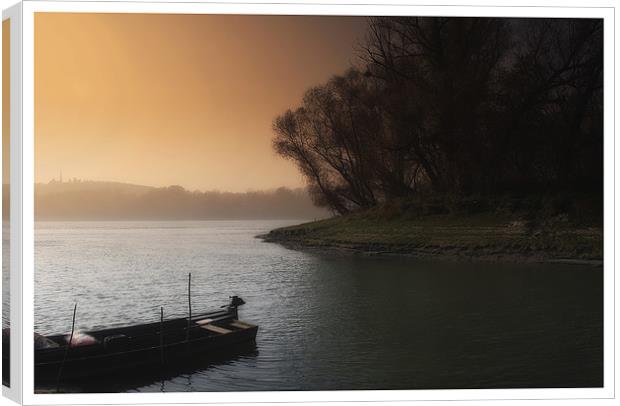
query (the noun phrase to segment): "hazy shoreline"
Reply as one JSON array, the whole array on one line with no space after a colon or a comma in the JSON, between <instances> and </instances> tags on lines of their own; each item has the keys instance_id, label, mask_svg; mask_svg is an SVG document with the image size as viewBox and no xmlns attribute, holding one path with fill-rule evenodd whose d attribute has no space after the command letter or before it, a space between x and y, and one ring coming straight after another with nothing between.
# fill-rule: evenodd
<instances>
[{"instance_id":1,"label":"hazy shoreline","mask_svg":"<svg viewBox=\"0 0 620 406\"><path fill-rule=\"evenodd\" d=\"M241 193L210 191L203 192L187 190L179 186L172 186L159 188L115 182L71 181L35 185L35 218L39 220L60 221L188 221L198 220L309 219L325 218L329 213L325 210L314 206L306 190L302 188L290 189L283 187L272 190L254 191Z\"/></svg>"}]
</instances>

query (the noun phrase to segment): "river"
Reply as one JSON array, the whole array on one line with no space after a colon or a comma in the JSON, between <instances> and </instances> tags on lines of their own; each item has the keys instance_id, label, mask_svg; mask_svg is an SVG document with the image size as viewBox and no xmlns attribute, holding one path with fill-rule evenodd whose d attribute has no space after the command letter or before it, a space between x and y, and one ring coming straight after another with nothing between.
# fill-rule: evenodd
<instances>
[{"instance_id":1,"label":"river","mask_svg":"<svg viewBox=\"0 0 620 406\"><path fill-rule=\"evenodd\" d=\"M67 391L99 392L309 390L567 387L602 386L603 276L602 267L549 264L509 265L418 261L410 258L354 256L300 252L254 238L261 232L300 221L208 221L200 222L37 222L35 236L35 331L44 334L70 331L73 303L78 303L76 328L91 329L159 320L159 307L164 306L166 318L187 313L187 274L192 272L192 305L195 313L225 305L229 295L238 294L248 303L240 309L240 318L260 325L255 349L234 358L162 378L129 382L97 382L79 387L66 387Z\"/></svg>"}]
</instances>

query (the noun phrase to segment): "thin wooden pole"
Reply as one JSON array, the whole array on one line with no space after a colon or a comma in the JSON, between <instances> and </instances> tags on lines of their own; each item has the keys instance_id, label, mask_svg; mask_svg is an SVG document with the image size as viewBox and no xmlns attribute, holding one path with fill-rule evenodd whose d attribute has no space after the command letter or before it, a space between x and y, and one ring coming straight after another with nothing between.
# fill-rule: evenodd
<instances>
[{"instance_id":1,"label":"thin wooden pole","mask_svg":"<svg viewBox=\"0 0 620 406\"><path fill-rule=\"evenodd\" d=\"M73 313L72 321L72 325L70 337L64 353L63 360L60 366L57 377L56 387L56 391L59 392L60 385L60 381L63 369L72 341L74 334L75 321L76 317L77 303L75 303Z\"/></svg>"},{"instance_id":2,"label":"thin wooden pole","mask_svg":"<svg viewBox=\"0 0 620 406\"><path fill-rule=\"evenodd\" d=\"M162 306L160 309L160 353L161 363L163 366L164 362L164 330L163 326L164 316L164 311Z\"/></svg>"}]
</instances>

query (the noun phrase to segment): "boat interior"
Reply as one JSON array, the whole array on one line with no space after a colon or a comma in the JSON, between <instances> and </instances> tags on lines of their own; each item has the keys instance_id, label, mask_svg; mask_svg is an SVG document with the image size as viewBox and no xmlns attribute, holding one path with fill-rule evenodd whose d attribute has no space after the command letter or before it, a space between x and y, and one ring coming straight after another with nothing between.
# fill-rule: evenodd
<instances>
[{"instance_id":1,"label":"boat interior","mask_svg":"<svg viewBox=\"0 0 620 406\"><path fill-rule=\"evenodd\" d=\"M139 325L106 329L94 331L75 331L71 340L71 348L78 348L85 350L101 351L102 347L105 351L120 351L139 348L166 346L187 341L194 341L237 332L257 327L252 324L237 320L231 312L223 310L194 316L188 322L188 318L180 318ZM66 347L70 339L70 334L60 334L62 335L45 336L35 335L35 348L41 353Z\"/></svg>"}]
</instances>

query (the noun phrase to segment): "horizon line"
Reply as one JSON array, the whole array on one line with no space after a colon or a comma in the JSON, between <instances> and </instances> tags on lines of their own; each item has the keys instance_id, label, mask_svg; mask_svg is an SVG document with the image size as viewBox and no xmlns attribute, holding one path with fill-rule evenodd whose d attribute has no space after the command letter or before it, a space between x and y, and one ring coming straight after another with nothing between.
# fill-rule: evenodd
<instances>
[{"instance_id":1,"label":"horizon line","mask_svg":"<svg viewBox=\"0 0 620 406\"><path fill-rule=\"evenodd\" d=\"M173 187L179 187L189 192L197 192L206 193L211 192L220 193L243 194L258 192L273 192L282 189L287 189L292 191L297 190L307 190L307 185L297 186L288 186L284 185L260 189L247 189L244 191L237 191L214 189L191 189L185 186L178 184L171 184L160 186L149 185L138 183L118 181L116 180L105 180L83 179L74 177L67 180L61 180L54 178L46 182L42 181L35 181L35 185L73 184L86 183L97 183L120 184L124 185L155 189L163 189ZM7 185L10 183L3 183L3 185Z\"/></svg>"}]
</instances>

